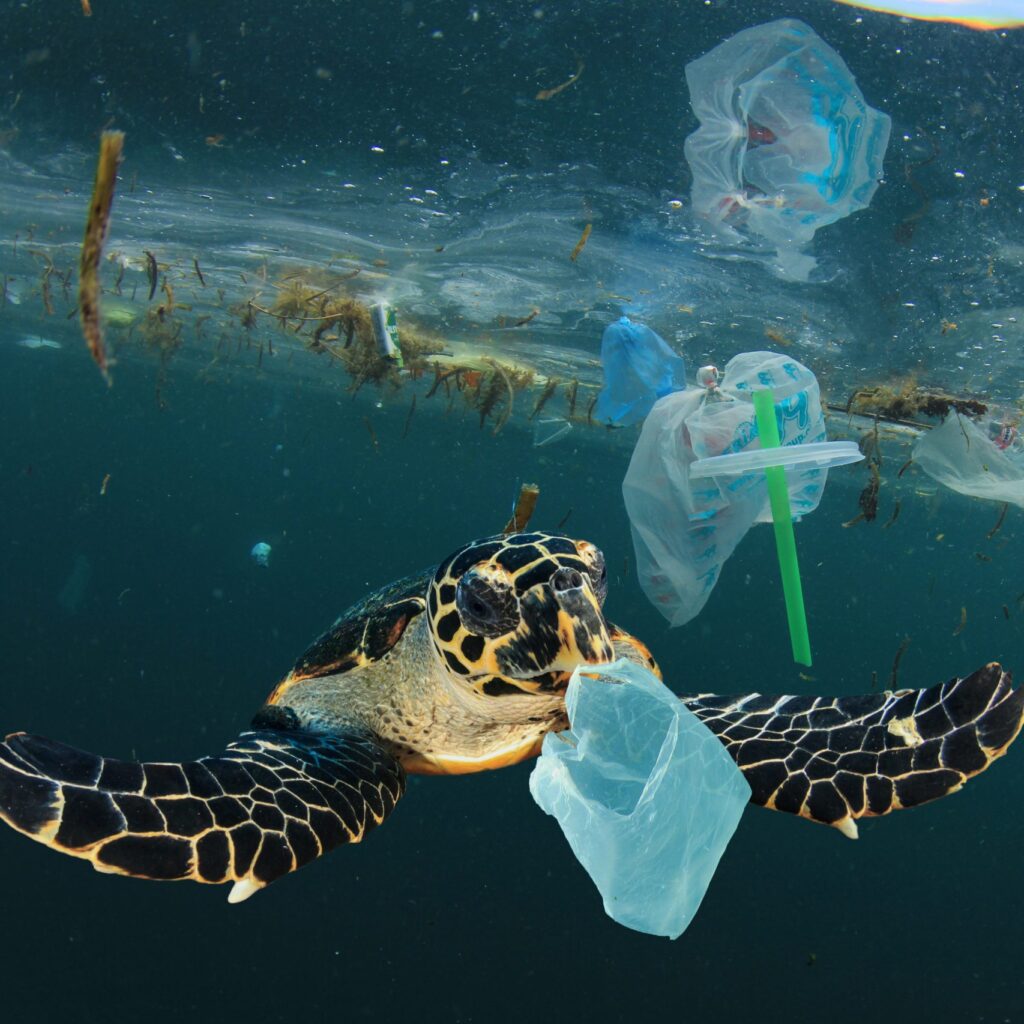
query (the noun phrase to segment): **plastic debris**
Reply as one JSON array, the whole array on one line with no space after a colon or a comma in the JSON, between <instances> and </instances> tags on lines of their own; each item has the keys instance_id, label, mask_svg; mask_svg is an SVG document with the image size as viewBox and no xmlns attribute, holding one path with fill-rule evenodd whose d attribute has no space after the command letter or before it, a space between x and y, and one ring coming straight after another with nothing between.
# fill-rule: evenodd
<instances>
[{"instance_id":1,"label":"plastic debris","mask_svg":"<svg viewBox=\"0 0 1024 1024\"><path fill-rule=\"evenodd\" d=\"M398 333L397 318L394 309L383 303L378 303L371 307L371 316L375 338L380 356L385 359L394 362L400 370L403 366L403 359L401 350L398 343Z\"/></svg>"},{"instance_id":2,"label":"plastic debris","mask_svg":"<svg viewBox=\"0 0 1024 1024\"><path fill-rule=\"evenodd\" d=\"M718 739L648 670L624 659L609 665L577 667L568 686L566 699L571 730L545 736L541 755L530 777L531 794L540 807L557 819L573 851L600 891L606 913L619 923L645 933L678 938L696 914L719 861L752 794L749 785Z\"/></svg>"},{"instance_id":3,"label":"plastic debris","mask_svg":"<svg viewBox=\"0 0 1024 1024\"><path fill-rule=\"evenodd\" d=\"M920 436L915 443L912 454L913 462L934 480L964 495L1024 506L1024 445L1014 425L993 422L981 425L952 411L940 426Z\"/></svg>"},{"instance_id":4,"label":"plastic debris","mask_svg":"<svg viewBox=\"0 0 1024 1024\"><path fill-rule=\"evenodd\" d=\"M271 546L265 542L258 542L252 548L250 554L255 563L260 566L265 567L269 566L269 560L272 550Z\"/></svg>"},{"instance_id":5,"label":"plastic debris","mask_svg":"<svg viewBox=\"0 0 1024 1024\"><path fill-rule=\"evenodd\" d=\"M831 468L864 460L864 456L855 442L833 441L813 444L803 444L776 452L762 449L751 450L698 460L690 466L690 479L709 477L725 477L739 475L760 470L770 466L815 466L821 468Z\"/></svg>"},{"instance_id":6,"label":"plastic debris","mask_svg":"<svg viewBox=\"0 0 1024 1024\"><path fill-rule=\"evenodd\" d=\"M56 341L38 336L32 335L28 335L21 338L17 341L18 345L25 348L34 350L45 349L61 349L62 345Z\"/></svg>"},{"instance_id":7,"label":"plastic debris","mask_svg":"<svg viewBox=\"0 0 1024 1024\"><path fill-rule=\"evenodd\" d=\"M542 447L555 443L568 435L572 430L572 423L563 417L555 416L543 416L538 418L535 424L533 438L533 447Z\"/></svg>"},{"instance_id":8,"label":"plastic debris","mask_svg":"<svg viewBox=\"0 0 1024 1024\"><path fill-rule=\"evenodd\" d=\"M597 421L618 426L628 426L642 421L659 398L686 387L685 362L650 327L632 322L628 317L623 317L605 329L602 339L601 356L604 375L604 386L598 397L593 416Z\"/></svg>"},{"instance_id":9,"label":"plastic debris","mask_svg":"<svg viewBox=\"0 0 1024 1024\"><path fill-rule=\"evenodd\" d=\"M891 127L889 116L868 106L845 62L809 26L795 19L783 19L743 30L685 67L691 104L702 125L686 139L685 152L693 177L692 204L696 213L708 219L719 236L731 243L752 242L768 249L770 266L783 278L806 281L816 264L814 258L803 251L817 230L869 205L878 184Z\"/></svg>"},{"instance_id":10,"label":"plastic debris","mask_svg":"<svg viewBox=\"0 0 1024 1024\"><path fill-rule=\"evenodd\" d=\"M736 475L728 468L711 476L692 476L693 463L719 456L760 451L761 446L752 399L753 391L772 388L781 445L786 448L825 443L826 430L817 381L809 369L791 358L767 351L739 354L728 363L720 384L678 392L659 400L645 421L623 483L623 494L631 525L639 580L643 591L674 627L692 620L706 604L723 566L752 525L773 519L763 466ZM813 461L789 466L786 477L793 516L804 516L818 507L828 472L819 462L820 450L815 451ZM785 452L771 458L786 458Z\"/></svg>"}]
</instances>

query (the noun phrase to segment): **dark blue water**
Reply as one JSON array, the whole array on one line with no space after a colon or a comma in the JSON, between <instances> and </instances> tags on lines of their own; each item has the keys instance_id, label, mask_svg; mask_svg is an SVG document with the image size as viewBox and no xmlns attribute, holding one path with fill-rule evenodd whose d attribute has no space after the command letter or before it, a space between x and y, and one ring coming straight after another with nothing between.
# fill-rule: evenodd
<instances>
[{"instance_id":1,"label":"dark blue water","mask_svg":"<svg viewBox=\"0 0 1024 1024\"><path fill-rule=\"evenodd\" d=\"M405 433L407 400L365 390L353 401L340 374L317 381L236 364L201 372L187 354L169 364L157 397L157 360L126 352L107 391L66 325L33 306L38 332L62 338L62 351L18 348L25 310L0 310L0 730L30 730L113 756L177 760L213 752L236 735L308 642L369 589L439 560L466 540L501 529L520 480L541 485L536 524L550 529L572 509L564 530L599 544L610 564L609 617L647 640L676 691L854 693L889 684L894 653L909 635L898 684L924 687L994 660L1024 671L1024 517L1015 507L990 540L1000 507L931 488L915 470L896 481L907 449L887 447L879 520L846 528L866 476L856 467L832 474L822 507L797 529L815 663L803 679L790 659L770 529L757 527L742 544L701 617L670 632L637 587L620 487L630 447L581 430L551 448L533 448L531 427L516 421L496 436L469 414L421 402ZM939 804L865 823L855 844L829 828L749 808L691 928L674 944L614 925L557 827L529 798L527 766L456 779L414 779L392 818L362 845L338 851L233 907L223 888L145 883L103 875L0 830L3 913L0 966L4 1014L11 1020L223 1021L400 1020L483 1022L530 1019L840 1022L871 1020L1004 1022L1024 1020L1019 862L1024 843L1024 754L1015 748L987 773ZM321 165L392 133L397 161L429 162L449 144L513 163L586 158L629 185L682 188L678 141L689 128L681 64L739 27L785 13L805 17L836 43L858 14L830 3L754 4L346 4L145 7L94 0L95 17L33 3L10 11L0 31L20 134L9 151L29 163L35 147L94 146L94 133L113 115L156 165L168 142L187 157L182 174L223 187L291 167L308 152ZM986 103L958 146L990 147L1019 125L1019 41L864 16L867 36L845 53L866 91L884 92L896 119L941 118L947 92L965 112L976 84ZM571 74L579 50L598 93L526 119L515 99ZM202 137L223 131L236 147L223 163ZM1012 163L987 162L1002 191L1016 185ZM269 568L256 567L247 554L258 539L274 546ZM903 74L879 61L912 40ZM900 517L883 530L899 495ZM924 226L941 243L942 223Z\"/></svg>"}]
</instances>

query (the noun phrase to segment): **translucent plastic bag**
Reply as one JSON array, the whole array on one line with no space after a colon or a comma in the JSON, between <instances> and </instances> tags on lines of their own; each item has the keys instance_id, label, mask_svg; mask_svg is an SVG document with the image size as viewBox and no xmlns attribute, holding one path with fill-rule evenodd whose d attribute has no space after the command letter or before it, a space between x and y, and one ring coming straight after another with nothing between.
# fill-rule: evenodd
<instances>
[{"instance_id":1,"label":"translucent plastic bag","mask_svg":"<svg viewBox=\"0 0 1024 1024\"><path fill-rule=\"evenodd\" d=\"M594 410L594 417L600 422L626 426L643 421L657 399L686 386L684 361L651 329L624 316L606 328L602 337L601 356L604 375L604 385Z\"/></svg>"},{"instance_id":2,"label":"translucent plastic bag","mask_svg":"<svg viewBox=\"0 0 1024 1024\"><path fill-rule=\"evenodd\" d=\"M720 741L650 671L624 659L609 665L575 669L565 698L572 731L548 735L530 779L531 794L544 811L556 817L575 854L600 890L607 914L623 925L651 934L678 937L696 914L723 852L751 796L750 787Z\"/></svg>"},{"instance_id":3,"label":"translucent plastic bag","mask_svg":"<svg viewBox=\"0 0 1024 1024\"><path fill-rule=\"evenodd\" d=\"M915 443L913 450L913 462L936 481L964 495L1024 506L1024 448L1015 427L996 423L980 425L951 411L941 426L920 436Z\"/></svg>"},{"instance_id":4,"label":"translucent plastic bag","mask_svg":"<svg viewBox=\"0 0 1024 1024\"><path fill-rule=\"evenodd\" d=\"M818 229L867 206L877 187L891 128L889 116L869 107L843 59L801 21L784 19L741 31L686 67L691 104L702 126L685 141L685 152L693 177L691 197L694 211L710 220L717 233L731 241L760 241L777 250L771 266L784 278L806 280L816 261L802 251Z\"/></svg>"},{"instance_id":5,"label":"translucent plastic bag","mask_svg":"<svg viewBox=\"0 0 1024 1024\"><path fill-rule=\"evenodd\" d=\"M645 422L623 483L623 495L631 525L639 581L646 595L673 626L683 625L700 613L718 579L723 565L753 524L772 520L764 472L691 479L688 467L696 460L760 447L751 391L772 387L782 446L824 442L827 436L817 380L809 369L789 357L763 351L740 354L729 361L719 386L712 389L694 388L659 399ZM800 517L818 508L828 470L811 465L786 470L792 513Z\"/></svg>"}]
</instances>

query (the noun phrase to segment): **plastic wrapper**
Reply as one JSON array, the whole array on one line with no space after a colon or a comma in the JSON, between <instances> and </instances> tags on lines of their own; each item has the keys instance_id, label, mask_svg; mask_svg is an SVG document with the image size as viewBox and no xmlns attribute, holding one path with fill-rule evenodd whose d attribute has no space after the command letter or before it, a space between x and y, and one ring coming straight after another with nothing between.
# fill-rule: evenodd
<instances>
[{"instance_id":1,"label":"plastic wrapper","mask_svg":"<svg viewBox=\"0 0 1024 1024\"><path fill-rule=\"evenodd\" d=\"M626 316L605 328L602 339L601 356L604 375L604 385L594 410L594 418L601 422L624 427L642 421L659 398L686 386L684 361L649 327L633 322Z\"/></svg>"},{"instance_id":2,"label":"plastic wrapper","mask_svg":"<svg viewBox=\"0 0 1024 1024\"><path fill-rule=\"evenodd\" d=\"M674 627L692 620L706 604L723 566L753 524L772 520L764 471L691 479L689 467L695 460L761 448L751 396L753 389L773 388L781 445L815 444L828 440L817 381L809 369L792 359L769 351L739 354L727 364L719 388L694 388L659 399L645 422L623 483L623 495L631 525L639 582L646 595ZM811 513L820 502L828 471L812 464L786 470L791 507L795 517Z\"/></svg>"},{"instance_id":3,"label":"plastic wrapper","mask_svg":"<svg viewBox=\"0 0 1024 1024\"><path fill-rule=\"evenodd\" d=\"M934 480L964 495L1014 504L1024 508L1024 447L1015 426L995 423L980 425L966 417L951 411L941 426L922 435L914 442L913 462Z\"/></svg>"},{"instance_id":4,"label":"plastic wrapper","mask_svg":"<svg viewBox=\"0 0 1024 1024\"><path fill-rule=\"evenodd\" d=\"M685 67L692 108L702 124L685 142L685 152L693 177L691 196L695 212L709 220L717 233L729 242L754 242L775 251L768 262L784 278L806 281L816 262L804 250L818 229L868 206L877 187L891 128L889 116L868 106L845 62L808 25L794 19L784 19L741 31Z\"/></svg>"},{"instance_id":5,"label":"plastic wrapper","mask_svg":"<svg viewBox=\"0 0 1024 1024\"><path fill-rule=\"evenodd\" d=\"M258 542L252 548L250 552L250 556L257 565L263 567L268 567L272 548L267 542Z\"/></svg>"},{"instance_id":6,"label":"plastic wrapper","mask_svg":"<svg viewBox=\"0 0 1024 1024\"><path fill-rule=\"evenodd\" d=\"M556 817L575 854L597 886L609 916L628 927L651 934L677 938L696 914L726 845L733 834L752 791L719 740L650 671L625 659L603 666L584 666L573 673L566 696L571 730L545 737L542 753L530 777L531 794L544 811Z\"/></svg>"}]
</instances>

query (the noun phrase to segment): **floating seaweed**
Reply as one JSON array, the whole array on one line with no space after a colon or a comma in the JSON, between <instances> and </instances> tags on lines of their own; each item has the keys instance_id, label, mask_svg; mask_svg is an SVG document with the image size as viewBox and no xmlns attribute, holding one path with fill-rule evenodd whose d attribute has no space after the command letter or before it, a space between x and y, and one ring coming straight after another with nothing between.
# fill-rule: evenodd
<instances>
[{"instance_id":1,"label":"floating seaweed","mask_svg":"<svg viewBox=\"0 0 1024 1024\"><path fill-rule=\"evenodd\" d=\"M548 379L539 397L529 418L531 420L535 419L553 395L561 382L556 378L548 378Z\"/></svg>"},{"instance_id":2,"label":"floating seaweed","mask_svg":"<svg viewBox=\"0 0 1024 1024\"><path fill-rule=\"evenodd\" d=\"M992 528L986 535L987 540L992 540L1002 527L1008 510L1009 504L1008 502L1003 502L999 515L995 524Z\"/></svg>"},{"instance_id":3,"label":"floating seaweed","mask_svg":"<svg viewBox=\"0 0 1024 1024\"><path fill-rule=\"evenodd\" d=\"M869 464L869 481L860 494L858 500L860 511L858 515L842 524L845 529L862 521L872 522L877 516L878 493L881 481L877 463L872 460Z\"/></svg>"},{"instance_id":4,"label":"floating seaweed","mask_svg":"<svg viewBox=\"0 0 1024 1024\"><path fill-rule=\"evenodd\" d=\"M887 522L883 525L883 529L889 529L897 520L901 511L901 502L898 498L894 504L891 516Z\"/></svg>"},{"instance_id":5,"label":"floating seaweed","mask_svg":"<svg viewBox=\"0 0 1024 1024\"><path fill-rule=\"evenodd\" d=\"M416 409L417 399L416 393L414 391L406 418L402 435L402 439L406 438L409 432L412 419Z\"/></svg>"},{"instance_id":6,"label":"floating seaweed","mask_svg":"<svg viewBox=\"0 0 1024 1024\"><path fill-rule=\"evenodd\" d=\"M123 154L124 132L106 130L101 136L100 149L94 185L80 257L78 305L82 330L91 354L108 386L112 384L110 376L100 314L100 298L99 267L110 216L118 169Z\"/></svg>"},{"instance_id":7,"label":"floating seaweed","mask_svg":"<svg viewBox=\"0 0 1024 1024\"><path fill-rule=\"evenodd\" d=\"M890 689L895 691L898 686L898 674L900 663L904 654L908 648L912 639L910 636L906 636L901 643L894 657L891 673L890 685Z\"/></svg>"},{"instance_id":8,"label":"floating seaweed","mask_svg":"<svg viewBox=\"0 0 1024 1024\"><path fill-rule=\"evenodd\" d=\"M971 418L978 418L985 414L989 407L978 399L962 398L920 387L911 379L903 382L900 386L881 385L860 389L851 394L844 411L879 416L885 419L911 421L918 416L943 418L952 410Z\"/></svg>"},{"instance_id":9,"label":"floating seaweed","mask_svg":"<svg viewBox=\"0 0 1024 1024\"><path fill-rule=\"evenodd\" d=\"M584 228L580 238L572 251L570 255L570 260L575 263L583 250L590 236L592 229L592 223L587 223Z\"/></svg>"},{"instance_id":10,"label":"floating seaweed","mask_svg":"<svg viewBox=\"0 0 1024 1024\"><path fill-rule=\"evenodd\" d=\"M574 379L570 384L566 386L566 395L568 410L568 419L572 420L575 415L577 399L579 387L579 383L578 379Z\"/></svg>"},{"instance_id":11,"label":"floating seaweed","mask_svg":"<svg viewBox=\"0 0 1024 1024\"><path fill-rule=\"evenodd\" d=\"M962 606L961 611L960 619L959 623L952 634L953 638L959 636L963 631L967 622L967 611L965 606Z\"/></svg>"},{"instance_id":12,"label":"floating seaweed","mask_svg":"<svg viewBox=\"0 0 1024 1024\"><path fill-rule=\"evenodd\" d=\"M559 94L579 80L584 70L585 66L583 60L578 60L576 72L569 78L555 87L540 90L535 96L535 100L542 101L546 101L551 99Z\"/></svg>"},{"instance_id":13,"label":"floating seaweed","mask_svg":"<svg viewBox=\"0 0 1024 1024\"><path fill-rule=\"evenodd\" d=\"M144 254L146 258L146 270L149 287L148 301L152 301L157 288L158 278L158 267L155 257L152 252L144 249Z\"/></svg>"},{"instance_id":14,"label":"floating seaweed","mask_svg":"<svg viewBox=\"0 0 1024 1024\"><path fill-rule=\"evenodd\" d=\"M372 423L369 418L364 416L363 421L368 433L375 453L379 455L380 451L379 442Z\"/></svg>"}]
</instances>

